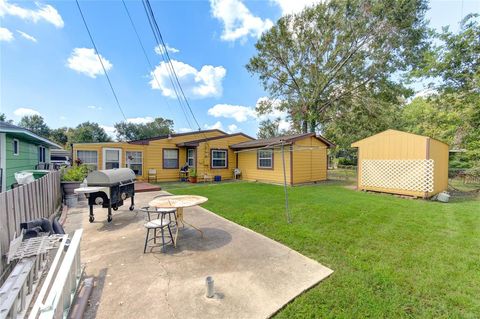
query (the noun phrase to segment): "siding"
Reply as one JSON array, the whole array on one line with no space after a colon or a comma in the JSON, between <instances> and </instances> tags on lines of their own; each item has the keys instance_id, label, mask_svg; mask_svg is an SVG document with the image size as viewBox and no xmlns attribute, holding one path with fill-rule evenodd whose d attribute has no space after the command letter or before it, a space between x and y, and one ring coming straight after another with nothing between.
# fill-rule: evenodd
<instances>
[{"instance_id":1,"label":"siding","mask_svg":"<svg viewBox=\"0 0 480 319\"><path fill-rule=\"evenodd\" d=\"M273 165L273 169L257 169L257 151L255 150L240 151L238 154L238 168L240 168L242 172L241 178L244 180L254 181L283 184L284 180L281 148L274 148ZM289 146L285 146L285 162L287 183L291 185L291 180L290 157Z\"/></svg>"},{"instance_id":2,"label":"siding","mask_svg":"<svg viewBox=\"0 0 480 319\"><path fill-rule=\"evenodd\" d=\"M97 151L98 157L98 169L104 169L103 164L103 150L106 148L120 148L122 151L122 167L126 167L126 151L138 151L143 152L143 175L136 177L140 180L148 180L148 169L157 169L157 181L174 181L179 180L179 168L174 169L163 169L163 148L175 149L179 149L179 167L186 163L186 147L177 147L176 144L187 141L195 140L205 138L225 135L219 131L210 131L196 134L191 134L175 136L169 139L168 138L156 140L151 140L148 145L131 144L124 142L98 143L82 143L74 144L74 160L76 160L78 150L86 150Z\"/></svg>"},{"instance_id":3,"label":"siding","mask_svg":"<svg viewBox=\"0 0 480 319\"><path fill-rule=\"evenodd\" d=\"M430 139L429 157L434 160L434 189L433 193L430 193L429 196L444 191L448 188L448 172L449 154L448 145L433 139Z\"/></svg>"},{"instance_id":4,"label":"siding","mask_svg":"<svg viewBox=\"0 0 480 319\"><path fill-rule=\"evenodd\" d=\"M16 182L14 175L17 172L24 170L31 170L35 168L39 161L38 162L39 157L38 150L39 145L33 143L25 140L20 137L14 137L8 133L6 136L6 171L5 175L6 179L6 185L7 191L12 184ZM19 139L19 155L13 155L13 139ZM49 150L46 146L46 158L49 162Z\"/></svg>"},{"instance_id":5,"label":"siding","mask_svg":"<svg viewBox=\"0 0 480 319\"><path fill-rule=\"evenodd\" d=\"M312 182L326 180L327 178L327 145L320 141L314 137L310 137L295 142L293 156L293 183L295 184Z\"/></svg>"},{"instance_id":6,"label":"siding","mask_svg":"<svg viewBox=\"0 0 480 319\"><path fill-rule=\"evenodd\" d=\"M227 179L233 179L233 171L236 167L236 155L235 151L229 148L229 146L235 144L252 140L246 136L238 135L235 136L212 140L205 142L200 143L197 149L197 174L199 179L202 180L205 173L212 176L221 176L222 180ZM211 169L211 149L228 149L228 164L227 168L223 169Z\"/></svg>"}]
</instances>

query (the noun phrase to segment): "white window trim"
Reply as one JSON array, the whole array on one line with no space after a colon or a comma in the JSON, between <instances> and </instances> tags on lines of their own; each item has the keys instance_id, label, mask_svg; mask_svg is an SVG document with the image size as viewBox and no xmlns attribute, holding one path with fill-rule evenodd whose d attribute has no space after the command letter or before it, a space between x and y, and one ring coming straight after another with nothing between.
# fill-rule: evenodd
<instances>
[{"instance_id":1,"label":"white window trim","mask_svg":"<svg viewBox=\"0 0 480 319\"><path fill-rule=\"evenodd\" d=\"M103 169L106 169L106 151L110 150L111 151L119 151L119 168L122 168L122 149L120 148L103 148L103 154L102 152L103 158Z\"/></svg>"},{"instance_id":2,"label":"white window trim","mask_svg":"<svg viewBox=\"0 0 480 319\"><path fill-rule=\"evenodd\" d=\"M18 139L14 138L12 143L13 145L16 141L17 143L17 151L15 154L15 148L13 146L12 144L13 150L13 155L15 156L19 156L20 152L20 141Z\"/></svg>"},{"instance_id":3,"label":"white window trim","mask_svg":"<svg viewBox=\"0 0 480 319\"><path fill-rule=\"evenodd\" d=\"M272 169L273 167L273 150L271 149L263 149L257 151L257 164L258 168L263 169ZM259 163L261 163L261 160L267 160L265 159L270 160L271 165L269 166L263 166ZM260 157L260 153L264 151L270 151L270 157Z\"/></svg>"},{"instance_id":4,"label":"white window trim","mask_svg":"<svg viewBox=\"0 0 480 319\"><path fill-rule=\"evenodd\" d=\"M215 149L211 151L211 168L214 169L223 169L228 168L228 150L221 149L217 150L216 151ZM214 160L223 160L225 161L225 165L223 166L214 166L213 164ZM216 158L213 156L214 152L221 152L225 153L225 158Z\"/></svg>"},{"instance_id":5,"label":"white window trim","mask_svg":"<svg viewBox=\"0 0 480 319\"><path fill-rule=\"evenodd\" d=\"M39 147L38 145L39 155L39 163L47 163L46 159L47 157L46 151L46 147L40 145ZM41 157L42 157L41 155L42 151L40 150L44 149L44 156L43 160L45 161L41 161Z\"/></svg>"},{"instance_id":6,"label":"white window trim","mask_svg":"<svg viewBox=\"0 0 480 319\"><path fill-rule=\"evenodd\" d=\"M83 163L81 164L92 165L96 165L96 168L99 169L99 152L97 150L93 150L84 149L80 150L76 150L76 159L79 159L78 153L79 151L94 152L97 154L97 160L96 164L92 163Z\"/></svg>"},{"instance_id":7,"label":"white window trim","mask_svg":"<svg viewBox=\"0 0 480 319\"><path fill-rule=\"evenodd\" d=\"M187 164L188 164L190 159L194 160L193 161L193 166L191 167L195 168L196 164L196 149L192 148L188 148L190 149L187 149ZM189 155L189 151L192 151L193 152L193 156L191 158Z\"/></svg>"},{"instance_id":8,"label":"white window trim","mask_svg":"<svg viewBox=\"0 0 480 319\"><path fill-rule=\"evenodd\" d=\"M143 176L144 174L144 155L143 151L129 150L130 151L125 151L125 163L126 163L128 168L130 168L129 166L131 163L129 163L129 161L127 157L127 153L132 152L138 152L142 154L141 158L142 158L141 164L142 166L142 175L136 175L139 176ZM132 163L134 164L138 165L138 163Z\"/></svg>"}]
</instances>

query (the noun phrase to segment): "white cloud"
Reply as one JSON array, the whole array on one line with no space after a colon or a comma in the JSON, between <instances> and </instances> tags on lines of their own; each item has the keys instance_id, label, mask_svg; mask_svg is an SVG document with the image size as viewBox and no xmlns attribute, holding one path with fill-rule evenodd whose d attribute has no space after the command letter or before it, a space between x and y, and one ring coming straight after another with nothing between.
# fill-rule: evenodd
<instances>
[{"instance_id":1,"label":"white cloud","mask_svg":"<svg viewBox=\"0 0 480 319\"><path fill-rule=\"evenodd\" d=\"M254 108L245 106L225 104L217 104L208 110L208 114L215 117L233 118L238 122L244 122L251 118L256 118L257 116Z\"/></svg>"},{"instance_id":2,"label":"white cloud","mask_svg":"<svg viewBox=\"0 0 480 319\"><path fill-rule=\"evenodd\" d=\"M180 128L176 131L179 133L184 133L190 132L194 131L190 128Z\"/></svg>"},{"instance_id":3,"label":"white cloud","mask_svg":"<svg viewBox=\"0 0 480 319\"><path fill-rule=\"evenodd\" d=\"M42 20L49 23L53 24L56 28L61 28L64 26L64 22L62 18L58 12L53 6L49 5L45 5L35 1L36 9L27 9L19 6L15 4L8 3L8 0L0 0L0 17L7 15L15 16L20 18L24 20L31 21L35 23Z\"/></svg>"},{"instance_id":4,"label":"white cloud","mask_svg":"<svg viewBox=\"0 0 480 319\"><path fill-rule=\"evenodd\" d=\"M228 126L227 129L227 133L231 134L239 131L237 130L239 129L237 125L233 124L232 124Z\"/></svg>"},{"instance_id":5,"label":"white cloud","mask_svg":"<svg viewBox=\"0 0 480 319\"><path fill-rule=\"evenodd\" d=\"M99 126L104 129L107 134L108 135L113 139L115 140L116 138L116 130L113 126L101 125Z\"/></svg>"},{"instance_id":6,"label":"white cloud","mask_svg":"<svg viewBox=\"0 0 480 319\"><path fill-rule=\"evenodd\" d=\"M99 111L103 109L104 108L96 106L94 105L88 105L87 108L94 110L99 110Z\"/></svg>"},{"instance_id":7,"label":"white cloud","mask_svg":"<svg viewBox=\"0 0 480 319\"><path fill-rule=\"evenodd\" d=\"M152 117L146 116L148 117L144 117L128 118L127 121L128 123L139 124L145 124L150 123L154 121L154 118Z\"/></svg>"},{"instance_id":8,"label":"white cloud","mask_svg":"<svg viewBox=\"0 0 480 319\"><path fill-rule=\"evenodd\" d=\"M163 46L159 45L155 47L154 50L156 54L161 55L164 53L164 49ZM168 53L177 53L181 51L173 47L170 47L167 43L166 45L166 49Z\"/></svg>"},{"instance_id":9,"label":"white cloud","mask_svg":"<svg viewBox=\"0 0 480 319\"><path fill-rule=\"evenodd\" d=\"M272 2L279 6L282 12L282 15L299 13L300 12L305 8L309 6L315 5L323 1L319 0L271 0L271 2Z\"/></svg>"},{"instance_id":10,"label":"white cloud","mask_svg":"<svg viewBox=\"0 0 480 319\"><path fill-rule=\"evenodd\" d=\"M33 109L29 108L18 108L12 113L16 116L21 117L26 116L39 115L41 114L37 111Z\"/></svg>"},{"instance_id":11,"label":"white cloud","mask_svg":"<svg viewBox=\"0 0 480 319\"><path fill-rule=\"evenodd\" d=\"M218 121L212 125L205 124L204 127L206 129L216 129L223 130L223 124L219 121Z\"/></svg>"},{"instance_id":12,"label":"white cloud","mask_svg":"<svg viewBox=\"0 0 480 319\"><path fill-rule=\"evenodd\" d=\"M226 74L226 69L222 66L215 67L211 65L205 65L199 70L185 63L175 60L171 60L173 66L175 70L184 91L188 98L203 98L220 96L223 90L222 85L222 81ZM176 97L174 90L171 85L169 77L168 65L162 61L150 75L151 77L150 84L152 89L160 89L163 95L172 98Z\"/></svg>"},{"instance_id":13,"label":"white cloud","mask_svg":"<svg viewBox=\"0 0 480 319\"><path fill-rule=\"evenodd\" d=\"M13 40L14 39L13 34L10 30L6 28L0 27L0 41L5 41L9 42Z\"/></svg>"},{"instance_id":14,"label":"white cloud","mask_svg":"<svg viewBox=\"0 0 480 319\"><path fill-rule=\"evenodd\" d=\"M222 22L224 27L221 37L222 40L227 41L231 41L240 40L245 41L249 36L251 37L258 38L265 31L269 29L273 26L273 22L268 19L263 20L259 17L253 15L241 0L210 0L210 4L213 16Z\"/></svg>"},{"instance_id":15,"label":"white cloud","mask_svg":"<svg viewBox=\"0 0 480 319\"><path fill-rule=\"evenodd\" d=\"M36 43L38 42L36 38L22 31L18 30L16 31L24 38L28 40Z\"/></svg>"},{"instance_id":16,"label":"white cloud","mask_svg":"<svg viewBox=\"0 0 480 319\"><path fill-rule=\"evenodd\" d=\"M96 78L97 75L103 74L103 70L100 62L97 55L95 53L94 49L86 48L75 48L72 52L71 56L67 59L67 66L73 70L86 75L92 78ZM107 71L111 69L113 65L107 59L100 55L104 66Z\"/></svg>"}]
</instances>

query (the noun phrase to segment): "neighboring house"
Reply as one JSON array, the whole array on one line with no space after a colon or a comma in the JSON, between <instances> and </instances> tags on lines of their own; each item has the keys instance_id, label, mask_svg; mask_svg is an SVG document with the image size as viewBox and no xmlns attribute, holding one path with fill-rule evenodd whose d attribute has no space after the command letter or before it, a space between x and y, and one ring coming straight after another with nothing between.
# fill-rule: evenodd
<instances>
[{"instance_id":1,"label":"neighboring house","mask_svg":"<svg viewBox=\"0 0 480 319\"><path fill-rule=\"evenodd\" d=\"M16 182L14 175L17 172L24 170L31 170L36 169L37 165L50 162L50 149L56 149L61 147L47 139L37 135L29 130L14 125L6 122L0 122L0 163L1 185L1 190L4 191L10 189L12 184Z\"/></svg>"},{"instance_id":2,"label":"neighboring house","mask_svg":"<svg viewBox=\"0 0 480 319\"><path fill-rule=\"evenodd\" d=\"M350 146L358 148L358 155L357 184L358 189L406 195L426 198L448 189L448 177L449 145L429 137L390 129L354 143Z\"/></svg>"},{"instance_id":3,"label":"neighboring house","mask_svg":"<svg viewBox=\"0 0 480 319\"><path fill-rule=\"evenodd\" d=\"M156 170L158 181L174 181L179 180L179 169L186 164L196 169L199 180L203 179L204 175L213 176L219 176L223 179L232 179L234 169L239 168L242 173L241 178L247 180L254 180L277 183L283 183L283 169L279 151L283 139L285 147L287 179L288 184L294 184L324 180L326 179L327 159L327 148L334 145L321 137L317 137L312 133L273 139L257 140L242 133L228 134L220 130L207 130L201 131L166 135L146 139L127 142L95 143L81 143L73 144L73 153L74 161L78 160L82 163L91 165L98 169L108 169L122 167L128 167L134 170L140 180L148 180L148 170L152 169Z\"/></svg>"}]
</instances>

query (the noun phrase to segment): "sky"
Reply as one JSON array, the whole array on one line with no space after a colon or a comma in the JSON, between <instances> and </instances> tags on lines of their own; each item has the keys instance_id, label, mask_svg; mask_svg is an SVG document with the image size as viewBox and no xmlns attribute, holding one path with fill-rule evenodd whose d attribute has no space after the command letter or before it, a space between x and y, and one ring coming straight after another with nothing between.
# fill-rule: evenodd
<instances>
[{"instance_id":1,"label":"sky","mask_svg":"<svg viewBox=\"0 0 480 319\"><path fill-rule=\"evenodd\" d=\"M135 123L146 123L156 117L173 119L175 132L184 132L198 129L190 116L188 122L172 90L165 65L160 56L141 1L125 0L153 68L149 67L121 1L78 0L114 89L125 118L117 105L82 21L75 1L28 1L0 0L0 112L17 123L23 115L40 114L51 128L66 126L73 127L85 121L98 122L109 134L114 135L113 124L125 120ZM253 1L230 0L192 1L150 1L174 67L201 129L217 128L229 132L243 132L252 136L256 136L259 120L286 115L281 113L258 117L254 110L257 103L268 96L257 78L246 71L245 66L255 53L255 44L262 32L268 29L282 15L301 10L316 0L275 0ZM480 0L448 1L431 1L427 16L431 26L438 29L446 25L457 31L459 22L466 13L480 12ZM287 128L289 123L282 121L280 127Z\"/></svg>"}]
</instances>

